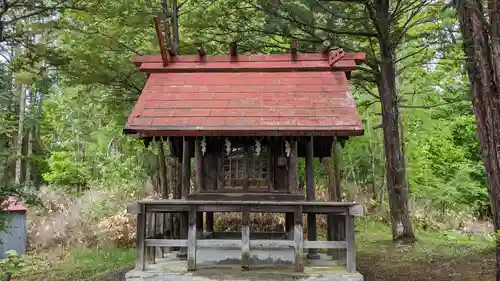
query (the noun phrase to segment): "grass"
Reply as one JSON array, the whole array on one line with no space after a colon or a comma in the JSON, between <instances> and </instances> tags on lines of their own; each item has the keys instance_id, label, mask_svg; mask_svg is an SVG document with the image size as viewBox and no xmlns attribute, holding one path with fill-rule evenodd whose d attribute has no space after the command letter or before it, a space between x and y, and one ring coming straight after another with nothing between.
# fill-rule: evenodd
<instances>
[{"instance_id":1,"label":"grass","mask_svg":"<svg viewBox=\"0 0 500 281\"><path fill-rule=\"evenodd\" d=\"M127 249L114 247L100 248L95 248L73 249L69 253L62 261L56 263L49 267L40 267L36 270L22 274L19 280L34 281L50 280L51 281L63 281L71 280L73 281L86 280L96 275L102 274L112 270L126 266L131 265L135 262L135 249Z\"/></svg>"},{"instance_id":2,"label":"grass","mask_svg":"<svg viewBox=\"0 0 500 281\"><path fill-rule=\"evenodd\" d=\"M367 218L357 218L357 250L359 270L365 277L365 281L408 281L417 280L421 281L432 280L468 281L487 280L492 280L494 275L494 257L491 250L495 244L488 235L478 236L470 236L448 231L437 231L431 232L416 229L418 241L413 245L398 245L391 242L390 225ZM18 280L35 281L48 280L52 281L73 280L82 280L133 264L135 260L135 249L127 249L110 247L105 248L74 249L61 261L56 263L50 267L32 271L23 278ZM102 280L119 280L111 277Z\"/></svg>"},{"instance_id":3,"label":"grass","mask_svg":"<svg viewBox=\"0 0 500 281\"><path fill-rule=\"evenodd\" d=\"M467 281L488 280L494 280L495 263L493 250L495 241L488 235L466 235L451 231L424 231L416 228L417 243L410 245L399 245L393 243L390 231L390 226L377 221L362 218L357 221L357 250L359 270L365 277L365 281L379 280L390 281L410 281L417 280L422 281L433 280Z\"/></svg>"},{"instance_id":4,"label":"grass","mask_svg":"<svg viewBox=\"0 0 500 281\"><path fill-rule=\"evenodd\" d=\"M450 258L465 255L490 249L494 246L494 240L489 235L469 235L463 234L453 231L424 231L420 229L415 230L418 241L413 245L406 246L393 244L390 230L390 226L382 223L364 218L357 220L356 235L358 251L358 255L385 255L410 256L416 259L424 259L438 255L444 258Z\"/></svg>"}]
</instances>

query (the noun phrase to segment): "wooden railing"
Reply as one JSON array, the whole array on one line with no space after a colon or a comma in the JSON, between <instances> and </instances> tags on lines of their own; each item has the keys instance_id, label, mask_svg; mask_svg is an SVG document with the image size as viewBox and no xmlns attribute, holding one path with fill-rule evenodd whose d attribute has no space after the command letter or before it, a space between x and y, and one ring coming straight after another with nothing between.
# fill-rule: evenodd
<instances>
[{"instance_id":1,"label":"wooden railing","mask_svg":"<svg viewBox=\"0 0 500 281\"><path fill-rule=\"evenodd\" d=\"M241 248L241 265L243 269L250 269L250 249L281 249L294 248L294 264L296 271L300 272L304 271L304 249L345 249L346 268L348 272L356 272L355 235L354 217L364 215L362 206L352 202L292 201L210 201L188 200L143 200L128 206L128 212L137 214L136 270L145 270L146 261L145 257L147 247L187 247L187 256L188 270L193 272L196 268L196 251L197 247L216 248ZM201 230L196 216L204 212L242 212L241 239L199 239ZM267 213L284 213L293 214L293 227L290 232L292 240L274 240L268 239L250 240L250 212ZM147 213L182 213L188 217L188 224L187 239L155 239L146 237L146 217ZM310 241L304 240L304 235L302 221L303 214L325 214L340 218L344 221L345 241Z\"/></svg>"}]
</instances>

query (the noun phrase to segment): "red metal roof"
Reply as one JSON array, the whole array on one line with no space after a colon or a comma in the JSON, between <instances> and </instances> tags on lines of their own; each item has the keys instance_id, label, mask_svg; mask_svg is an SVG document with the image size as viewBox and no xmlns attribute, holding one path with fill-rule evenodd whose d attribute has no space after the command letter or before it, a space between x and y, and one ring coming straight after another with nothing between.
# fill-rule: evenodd
<instances>
[{"instance_id":1,"label":"red metal roof","mask_svg":"<svg viewBox=\"0 0 500 281\"><path fill-rule=\"evenodd\" d=\"M294 61L290 55L263 55L230 57L226 56L207 57L203 59L197 56L171 58L168 65L164 67L160 57L138 57L134 61L141 71L149 73L149 78L129 118L125 128L125 133L137 133L144 136L255 135L265 136L274 135L296 135L307 134L349 136L363 134L363 127L353 99L349 92L346 73L355 69L356 62L365 57L359 53L345 55L342 59L330 65L328 56L317 54L299 54Z\"/></svg>"},{"instance_id":2,"label":"red metal roof","mask_svg":"<svg viewBox=\"0 0 500 281\"><path fill-rule=\"evenodd\" d=\"M28 209L14 196L9 196L9 197L4 200L4 201L0 206L0 211L25 211Z\"/></svg>"}]
</instances>

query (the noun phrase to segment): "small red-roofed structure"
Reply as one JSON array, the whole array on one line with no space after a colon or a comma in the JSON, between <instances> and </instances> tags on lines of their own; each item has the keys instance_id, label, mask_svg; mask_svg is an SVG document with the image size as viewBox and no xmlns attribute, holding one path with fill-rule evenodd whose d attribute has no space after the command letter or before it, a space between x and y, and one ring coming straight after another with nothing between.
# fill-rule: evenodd
<instances>
[{"instance_id":1,"label":"small red-roofed structure","mask_svg":"<svg viewBox=\"0 0 500 281\"><path fill-rule=\"evenodd\" d=\"M196 56L180 56L170 53L160 43L161 56L136 56L133 61L137 68L149 77L126 123L124 132L149 141L155 138L168 139L171 153L182 161L182 191L179 198L172 200L145 200L129 206L129 211L138 214L136 270L146 270L147 250L162 246L180 247L179 257L188 259L188 270L195 270L197 262L196 253L202 247L231 247L237 245L241 250L242 269L248 269L252 263L249 251L250 247L293 248L295 269L300 272L304 270L303 249L308 249L308 259L313 260L319 257L319 249L345 249L344 258L334 254L333 260L346 264L348 272L355 272L354 217L362 214L362 207L354 202L318 202L315 197L314 158L332 157L337 164L335 144L349 137L363 135L363 124L349 90L349 79L357 64L365 59L364 53L347 53L342 50L323 51L319 53L297 54L297 44L292 44L292 54L240 55L233 42L228 56L207 56L201 46ZM176 211L182 213L180 237L165 237L146 227L147 215ZM286 213L284 233L250 233L249 212L269 212ZM234 234L213 231L213 212L242 212L242 232L235 234L242 239L229 239ZM316 241L316 214L328 214L328 241ZM330 190L333 201L340 201L340 188L336 163L336 187ZM303 239L302 216L305 212L308 216L307 241ZM305 158L305 179L299 176L299 158Z\"/></svg>"}]
</instances>

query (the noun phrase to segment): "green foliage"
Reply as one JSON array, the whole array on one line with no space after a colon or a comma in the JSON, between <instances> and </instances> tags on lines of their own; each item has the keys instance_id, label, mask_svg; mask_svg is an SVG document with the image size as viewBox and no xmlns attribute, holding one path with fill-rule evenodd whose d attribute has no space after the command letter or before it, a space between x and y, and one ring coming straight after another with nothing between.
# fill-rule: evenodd
<instances>
[{"instance_id":1,"label":"green foliage","mask_svg":"<svg viewBox=\"0 0 500 281\"><path fill-rule=\"evenodd\" d=\"M0 272L4 273L8 272L12 274L13 277L17 277L24 276L27 274L31 274L39 270L41 266L39 261L31 257L23 255L19 255L15 250L8 250L7 253L7 258L3 259L0 259Z\"/></svg>"},{"instance_id":2,"label":"green foliage","mask_svg":"<svg viewBox=\"0 0 500 281\"><path fill-rule=\"evenodd\" d=\"M91 277L130 265L135 261L135 249L125 249L114 247L106 247L102 248L94 248L76 249L72 251L62 261L57 263L50 267L46 267L42 269L23 276L27 281L34 280L39 280L42 278L55 281L78 280L86 280Z\"/></svg>"},{"instance_id":3,"label":"green foliage","mask_svg":"<svg viewBox=\"0 0 500 281\"><path fill-rule=\"evenodd\" d=\"M41 35L39 41L29 42L29 51L23 52L9 65L1 64L0 74L0 178L6 183L12 180L12 165L15 161L14 147L17 130L19 99L12 86L16 82L26 83L37 98L28 105L25 131L35 131L34 154L22 157L44 181L75 195L92 185L105 189L121 188L124 196L138 194L145 181L154 175L158 165L154 148L144 148L142 141L123 136L122 128L146 79L131 63L131 56L138 54L159 54L151 17L160 11L161 1L108 1L106 5L94 0L83 3L82 9L61 9L58 21L20 21L15 28L29 27L33 33ZM397 46L396 53L398 72L397 89L400 102L409 185L412 196L430 208L472 212L488 204L481 159L475 134L474 114L467 96L468 83L463 67L461 41L453 13L441 7L442 1L424 7L414 16L409 5L394 20L390 39ZM353 75L353 93L365 125L365 135L350 139L340 153L341 172L345 187L355 187L345 191L351 194L370 185L377 198L385 187L385 165L379 103L374 79L378 74L378 40L369 36L358 36L357 32L376 33L366 8L343 1L276 1L195 0L184 2L180 10L180 54L194 54L201 43L208 54L227 54L228 42L237 41L239 53L288 53L290 39L299 39L299 52L316 52L327 39L333 48L341 47L348 51L362 51L367 53L367 61ZM113 212L116 198L100 205L89 217L94 218ZM316 178L318 182L324 182L328 171L315 159ZM299 162L299 177L305 180L305 165L302 158Z\"/></svg>"},{"instance_id":4,"label":"green foliage","mask_svg":"<svg viewBox=\"0 0 500 281\"><path fill-rule=\"evenodd\" d=\"M65 186L86 186L88 180L86 177L85 166L81 163L76 162L74 156L70 152L66 151L54 151L48 160L50 169L48 173L45 174L44 178L49 182L56 185Z\"/></svg>"}]
</instances>

